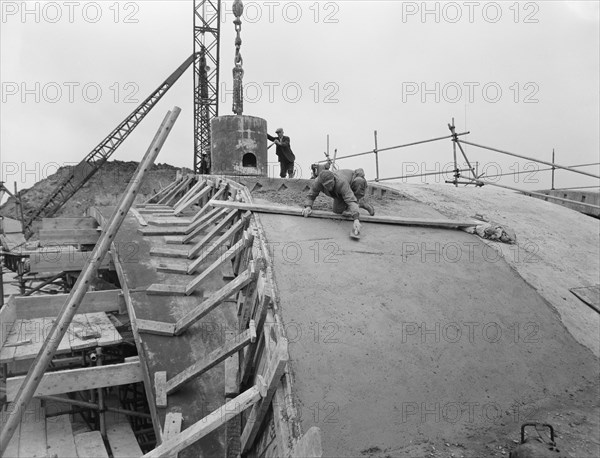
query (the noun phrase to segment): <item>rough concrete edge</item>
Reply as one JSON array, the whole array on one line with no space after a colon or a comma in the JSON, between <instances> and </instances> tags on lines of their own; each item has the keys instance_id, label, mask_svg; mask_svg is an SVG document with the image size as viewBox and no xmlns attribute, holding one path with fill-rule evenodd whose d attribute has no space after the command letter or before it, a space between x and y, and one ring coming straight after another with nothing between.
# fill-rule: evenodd
<instances>
[{"instance_id":1,"label":"rough concrete edge","mask_svg":"<svg viewBox=\"0 0 600 458\"><path fill-rule=\"evenodd\" d=\"M280 301L280 296L276 281L273 263L267 245L267 239L258 213L253 212L252 216L256 225L262 254L265 260L267 266L266 273L266 280L272 292L273 310L277 326L284 338L287 338L284 324L279 305ZM292 452L296 446L306 435L303 435L301 425L297 418L297 411L294 397L294 375L291 360L289 360L282 378L287 383L287 387L284 387L285 391L289 391L292 395L291 403L285 403L285 405L288 421L287 425L288 429L288 443L283 445L287 447L286 456L294 456ZM241 191L249 203L253 202L250 190L245 185L235 181L233 177L223 176L218 177L225 180L233 187ZM284 399L288 396L284 394Z\"/></svg>"}]
</instances>

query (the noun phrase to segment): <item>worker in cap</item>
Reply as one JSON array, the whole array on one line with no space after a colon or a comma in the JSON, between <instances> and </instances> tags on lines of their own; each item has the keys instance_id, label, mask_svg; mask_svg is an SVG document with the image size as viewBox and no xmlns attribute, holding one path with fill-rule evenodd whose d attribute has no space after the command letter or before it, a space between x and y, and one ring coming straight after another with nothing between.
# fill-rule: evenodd
<instances>
[{"instance_id":1,"label":"worker in cap","mask_svg":"<svg viewBox=\"0 0 600 458\"><path fill-rule=\"evenodd\" d=\"M290 139L288 136L284 136L283 128L279 127L276 131L277 136L275 137L267 134L268 139L276 144L276 153L280 166L280 177L285 179L286 175L290 178L294 178L294 166L295 156L290 147Z\"/></svg>"},{"instance_id":2,"label":"worker in cap","mask_svg":"<svg viewBox=\"0 0 600 458\"><path fill-rule=\"evenodd\" d=\"M375 212L374 208L365 198L367 183L363 168L353 170L351 169L341 169L334 172L338 177L347 181L356 197L359 207L367 210L370 216L374 216Z\"/></svg>"},{"instance_id":3,"label":"worker in cap","mask_svg":"<svg viewBox=\"0 0 600 458\"><path fill-rule=\"evenodd\" d=\"M333 212L337 214L346 214L352 217L354 221L353 229L356 234L360 234L361 226L359 219L359 210L358 201L354 193L351 188L350 183L343 175L339 175L329 170L323 170L314 181L306 198L302 212L303 217L308 217L312 212L312 208L314 201L322 191L326 196L333 197Z\"/></svg>"}]
</instances>

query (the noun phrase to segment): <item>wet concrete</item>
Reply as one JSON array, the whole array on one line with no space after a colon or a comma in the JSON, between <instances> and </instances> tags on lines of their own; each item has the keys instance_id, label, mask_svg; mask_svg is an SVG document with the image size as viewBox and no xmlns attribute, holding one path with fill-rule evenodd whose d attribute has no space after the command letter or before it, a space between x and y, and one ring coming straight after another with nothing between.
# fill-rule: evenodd
<instances>
[{"instance_id":1,"label":"wet concrete","mask_svg":"<svg viewBox=\"0 0 600 458\"><path fill-rule=\"evenodd\" d=\"M463 445L461 450L487 442L488 434L514 429L534 416L537 405L568 390L596 379L598 360L567 331L553 307L490 247L476 237L461 231L366 224L360 242L349 239L351 223L267 214L260 215L274 262L274 276L280 294L279 305L290 343L289 348L294 379L294 393L304 432L314 425L322 428L324 456L398 456L411 446L433 440ZM409 216L437 214L430 206L402 202L388 205L387 213Z\"/></svg>"}]
</instances>

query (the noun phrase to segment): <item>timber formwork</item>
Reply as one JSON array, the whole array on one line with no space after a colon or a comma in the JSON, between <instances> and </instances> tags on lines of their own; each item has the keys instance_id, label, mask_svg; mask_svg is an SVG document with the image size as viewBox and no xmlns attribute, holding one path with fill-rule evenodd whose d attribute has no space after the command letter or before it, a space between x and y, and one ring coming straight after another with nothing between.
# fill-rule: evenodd
<instances>
[{"instance_id":1,"label":"timber formwork","mask_svg":"<svg viewBox=\"0 0 600 458\"><path fill-rule=\"evenodd\" d=\"M293 402L287 340L276 306L276 291L272 276L272 264L258 216L250 211L215 208L215 201L253 202L248 188L234 180L210 176L184 176L130 212L111 250L131 320L157 439L157 447L145 456L195 456L199 454L217 456L320 456L320 430L314 427L302 436ZM92 208L88 213L102 224L112 210Z\"/></svg>"}]
</instances>

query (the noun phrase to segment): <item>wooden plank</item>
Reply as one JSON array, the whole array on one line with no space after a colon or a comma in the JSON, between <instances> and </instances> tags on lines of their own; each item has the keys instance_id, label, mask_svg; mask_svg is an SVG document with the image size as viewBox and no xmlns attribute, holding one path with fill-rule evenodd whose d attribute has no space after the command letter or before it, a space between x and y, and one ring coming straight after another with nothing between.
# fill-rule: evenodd
<instances>
[{"instance_id":1,"label":"wooden plank","mask_svg":"<svg viewBox=\"0 0 600 458\"><path fill-rule=\"evenodd\" d=\"M138 331L141 332L158 335L171 336L175 335L175 324L150 320L137 319Z\"/></svg>"},{"instance_id":2,"label":"wooden plank","mask_svg":"<svg viewBox=\"0 0 600 458\"><path fill-rule=\"evenodd\" d=\"M226 213L218 224L214 227L199 241L189 250L188 258L195 258L202 249L223 229L235 218L238 213L238 210L231 210ZM184 242L186 241L184 238Z\"/></svg>"},{"instance_id":3,"label":"wooden plank","mask_svg":"<svg viewBox=\"0 0 600 458\"><path fill-rule=\"evenodd\" d=\"M168 412L166 415L165 420L163 436L163 440L168 440L178 434L181 430L182 423L183 419L182 414L178 412Z\"/></svg>"},{"instance_id":4,"label":"wooden plank","mask_svg":"<svg viewBox=\"0 0 600 458\"><path fill-rule=\"evenodd\" d=\"M41 404L40 400L32 400L27 411L22 417L21 422L19 439L19 455L27 458L40 457L45 458L47 450L46 435L45 411Z\"/></svg>"},{"instance_id":5,"label":"wooden plank","mask_svg":"<svg viewBox=\"0 0 600 458\"><path fill-rule=\"evenodd\" d=\"M158 247L150 249L150 256L164 257L187 258L189 253L187 248L183 247L183 249L179 248Z\"/></svg>"},{"instance_id":6,"label":"wooden plank","mask_svg":"<svg viewBox=\"0 0 600 458\"><path fill-rule=\"evenodd\" d=\"M174 331L175 335L179 335L186 331L190 326L203 317L224 301L229 297L234 294L254 279L256 275L254 265L251 265L248 269L235 279L212 294L204 301L199 305L182 317L176 322Z\"/></svg>"},{"instance_id":7,"label":"wooden plank","mask_svg":"<svg viewBox=\"0 0 600 458\"><path fill-rule=\"evenodd\" d=\"M129 210L134 216L137 220L140 225L143 226L147 226L148 224L144 217L142 216L138 210L134 208L130 208L130 210Z\"/></svg>"},{"instance_id":8,"label":"wooden plank","mask_svg":"<svg viewBox=\"0 0 600 458\"><path fill-rule=\"evenodd\" d=\"M201 201L212 189L212 187L208 186L198 192L193 196L175 208L175 214L177 215L187 209L195 203Z\"/></svg>"},{"instance_id":9,"label":"wooden plank","mask_svg":"<svg viewBox=\"0 0 600 458\"><path fill-rule=\"evenodd\" d=\"M35 396L51 395L127 384L139 382L143 380L141 370L141 366L139 361L123 363L50 372L45 373L35 393ZM19 376L17 377L11 377L6 380L6 395L9 402L14 400L18 390L26 376Z\"/></svg>"},{"instance_id":10,"label":"wooden plank","mask_svg":"<svg viewBox=\"0 0 600 458\"><path fill-rule=\"evenodd\" d=\"M182 423L183 417L181 413L177 412L168 412L165 418L165 422L163 436L163 440L168 440L174 437L181 432ZM167 458L177 458L179 453L175 452L171 454L169 454Z\"/></svg>"},{"instance_id":11,"label":"wooden plank","mask_svg":"<svg viewBox=\"0 0 600 458\"><path fill-rule=\"evenodd\" d=\"M74 316L72 321L68 328L69 342L73 351L81 350L86 348L95 347L98 345L98 339L100 336L90 325L86 314L79 314Z\"/></svg>"},{"instance_id":12,"label":"wooden plank","mask_svg":"<svg viewBox=\"0 0 600 458\"><path fill-rule=\"evenodd\" d=\"M94 229L98 227L98 223L93 217L60 217L56 218L42 218L42 228L40 229L47 230L79 229Z\"/></svg>"},{"instance_id":13,"label":"wooden plank","mask_svg":"<svg viewBox=\"0 0 600 458\"><path fill-rule=\"evenodd\" d=\"M78 458L110 458L105 447L100 431L92 431L75 435L74 438Z\"/></svg>"},{"instance_id":14,"label":"wooden plank","mask_svg":"<svg viewBox=\"0 0 600 458\"><path fill-rule=\"evenodd\" d=\"M211 200L216 200L220 199L227 189L227 185L223 185L211 196ZM195 221L200 218L201 218L204 213L205 212L210 208L213 206L208 201L202 208L193 218L193 221Z\"/></svg>"},{"instance_id":15,"label":"wooden plank","mask_svg":"<svg viewBox=\"0 0 600 458\"><path fill-rule=\"evenodd\" d=\"M160 458L182 450L196 442L228 421L235 416L240 414L248 408L252 406L261 399L261 393L265 389L257 384L211 413L172 438L163 442L162 444L150 452L144 455L144 458Z\"/></svg>"},{"instance_id":16,"label":"wooden plank","mask_svg":"<svg viewBox=\"0 0 600 458\"><path fill-rule=\"evenodd\" d=\"M148 220L148 224L154 226L160 226L181 227L187 227L192 223L191 219L187 218L179 217L174 218L170 217L168 218L157 218Z\"/></svg>"},{"instance_id":17,"label":"wooden plank","mask_svg":"<svg viewBox=\"0 0 600 458\"><path fill-rule=\"evenodd\" d=\"M476 226L479 222L472 220L428 219L410 218L391 216L372 216L360 214L360 220L364 222L368 222L400 225L451 228L458 228ZM282 214L296 216L302 216L302 208L289 206L270 205L260 204L253 204L238 202L211 200L210 204L216 207L221 208L247 210L255 212ZM341 220L352 220L351 216L345 216L325 211L313 210L310 217L312 217Z\"/></svg>"},{"instance_id":18,"label":"wooden plank","mask_svg":"<svg viewBox=\"0 0 600 458\"><path fill-rule=\"evenodd\" d=\"M166 196L165 200L165 204L173 206L176 201L177 197L181 192L185 192L185 188L189 185L191 181L195 179L195 177L193 176L188 176L182 183L179 187L177 187Z\"/></svg>"},{"instance_id":19,"label":"wooden plank","mask_svg":"<svg viewBox=\"0 0 600 458\"><path fill-rule=\"evenodd\" d=\"M66 414L61 416L47 418L46 423L47 447L47 456L49 457L68 458L77 457L76 448L73 435L72 426L70 419L70 415Z\"/></svg>"},{"instance_id":20,"label":"wooden plank","mask_svg":"<svg viewBox=\"0 0 600 458\"><path fill-rule=\"evenodd\" d=\"M230 261L235 256L248 246L252 244L253 235L245 232L243 238L234 245L225 253L209 266L199 275L192 280L185 288L185 294L189 295L200 286L205 279L213 272L217 269L221 267L224 263Z\"/></svg>"},{"instance_id":21,"label":"wooden plank","mask_svg":"<svg viewBox=\"0 0 600 458\"><path fill-rule=\"evenodd\" d=\"M173 204L174 212L201 191L200 190L206 186L205 180L198 180L194 185L190 187L186 193L176 202Z\"/></svg>"},{"instance_id":22,"label":"wooden plank","mask_svg":"<svg viewBox=\"0 0 600 458\"><path fill-rule=\"evenodd\" d=\"M67 230L39 230L39 239L42 246L48 245L52 243L62 243L85 244L96 244L100 236L100 230L96 229L71 229Z\"/></svg>"},{"instance_id":23,"label":"wooden plank","mask_svg":"<svg viewBox=\"0 0 600 458\"><path fill-rule=\"evenodd\" d=\"M319 458L323 456L321 429L313 425L299 440L294 446L291 453L291 458Z\"/></svg>"},{"instance_id":24,"label":"wooden plank","mask_svg":"<svg viewBox=\"0 0 600 458\"><path fill-rule=\"evenodd\" d=\"M86 315L90 326L94 331L99 331L101 335L98 339L98 346L102 347L106 346L119 344L124 340L106 314L102 312L96 313L87 313Z\"/></svg>"},{"instance_id":25,"label":"wooden plank","mask_svg":"<svg viewBox=\"0 0 600 458\"><path fill-rule=\"evenodd\" d=\"M107 428L107 436L113 458L134 458L141 457L143 453L129 423L127 422L119 422Z\"/></svg>"},{"instance_id":26,"label":"wooden plank","mask_svg":"<svg viewBox=\"0 0 600 458\"><path fill-rule=\"evenodd\" d=\"M160 260L156 268L157 272L162 272L183 274L187 274L188 270L189 262L177 259L172 259L168 260Z\"/></svg>"},{"instance_id":27,"label":"wooden plank","mask_svg":"<svg viewBox=\"0 0 600 458\"><path fill-rule=\"evenodd\" d=\"M196 259L188 266L187 273L191 274L196 271L201 264L220 247L226 242L230 240L238 231L246 226L250 214L246 213L241 219L236 222L221 236L216 240L214 244L209 247L204 249L198 258Z\"/></svg>"},{"instance_id":28,"label":"wooden plank","mask_svg":"<svg viewBox=\"0 0 600 458\"><path fill-rule=\"evenodd\" d=\"M185 285L174 285L158 283L160 284L151 284L146 290L146 294L151 295L158 295L163 296L178 295L180 296L187 295Z\"/></svg>"},{"instance_id":29,"label":"wooden plank","mask_svg":"<svg viewBox=\"0 0 600 458\"><path fill-rule=\"evenodd\" d=\"M85 265L91 258L92 251L80 251L71 246L66 246L54 251L48 252L43 249L34 254L30 254L30 273L48 272L81 271ZM98 269L105 269L109 268L111 260L110 256L105 256Z\"/></svg>"},{"instance_id":30,"label":"wooden plank","mask_svg":"<svg viewBox=\"0 0 600 458\"><path fill-rule=\"evenodd\" d=\"M267 393L258 403L254 405L250 413L241 437L241 448L243 453L247 452L251 446L259 430L271 403L272 398L284 372L287 363L289 358L287 340L281 336L279 342L269 361L263 378L267 387Z\"/></svg>"},{"instance_id":31,"label":"wooden plank","mask_svg":"<svg viewBox=\"0 0 600 458\"><path fill-rule=\"evenodd\" d=\"M159 199L156 203L164 205L170 205L169 201L176 195L188 184L192 177L186 176L188 177L182 177L181 181L176 184L172 189L165 193L162 198Z\"/></svg>"},{"instance_id":32,"label":"wooden plank","mask_svg":"<svg viewBox=\"0 0 600 458\"><path fill-rule=\"evenodd\" d=\"M197 225L194 229L187 234L182 240L183 243L189 243L196 237L204 230L226 215L229 211L226 209L216 209L216 212L210 211L206 213L206 217L201 218L197 221L202 221L202 223Z\"/></svg>"},{"instance_id":33,"label":"wooden plank","mask_svg":"<svg viewBox=\"0 0 600 458\"><path fill-rule=\"evenodd\" d=\"M145 236L158 236L181 235L185 235L187 230L188 229L176 226L172 227L151 226L147 226L149 227L138 228L138 233L139 233Z\"/></svg>"},{"instance_id":34,"label":"wooden plank","mask_svg":"<svg viewBox=\"0 0 600 458\"><path fill-rule=\"evenodd\" d=\"M238 335L226 342L221 346L211 352L206 356L167 381L167 394L171 394L179 389L185 384L201 375L247 345L251 343L251 330L249 329Z\"/></svg>"},{"instance_id":35,"label":"wooden plank","mask_svg":"<svg viewBox=\"0 0 600 458\"><path fill-rule=\"evenodd\" d=\"M154 385L156 400L156 406L160 408L167 407L167 393L166 391L167 375L166 371L157 371L154 375Z\"/></svg>"},{"instance_id":36,"label":"wooden plank","mask_svg":"<svg viewBox=\"0 0 600 458\"><path fill-rule=\"evenodd\" d=\"M57 294L57 295L24 296L14 298L16 310L16 318L23 319L27 319L45 317L56 317L63 306L70 294ZM96 291L88 291L85 295L80 306L79 313L111 312L117 312L125 306L122 294L122 290L118 290Z\"/></svg>"},{"instance_id":37,"label":"wooden plank","mask_svg":"<svg viewBox=\"0 0 600 458\"><path fill-rule=\"evenodd\" d=\"M237 396L239 393L239 353L236 352L225 360L225 388L224 392L225 398L231 398Z\"/></svg>"}]
</instances>

